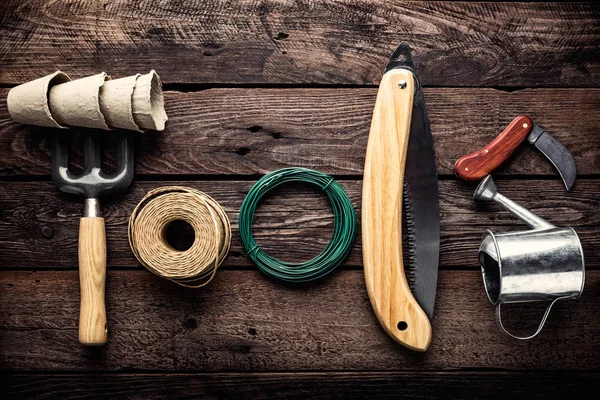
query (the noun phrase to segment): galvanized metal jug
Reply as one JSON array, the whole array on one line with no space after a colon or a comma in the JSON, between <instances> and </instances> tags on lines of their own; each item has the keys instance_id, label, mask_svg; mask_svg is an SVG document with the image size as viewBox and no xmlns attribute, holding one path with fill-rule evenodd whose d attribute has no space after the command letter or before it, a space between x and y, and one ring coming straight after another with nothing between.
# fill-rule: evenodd
<instances>
[{"instance_id":1,"label":"galvanized metal jug","mask_svg":"<svg viewBox=\"0 0 600 400\"><path fill-rule=\"evenodd\" d=\"M553 305L560 299L576 299L581 295L584 284L585 269L583 252L577 233L570 227L559 228L532 213L499 193L491 176L487 176L479 185L473 196L474 200L487 201L495 201L531 227L531 230L514 232L495 233L488 230L483 236L478 255L481 266L485 289L490 302L496 306L497 320L502 331L514 338L525 340L535 337L542 329ZM537 331L529 336L517 336L507 331L502 323L501 310L502 303L516 303L534 301L551 301L546 310Z\"/></svg>"}]
</instances>

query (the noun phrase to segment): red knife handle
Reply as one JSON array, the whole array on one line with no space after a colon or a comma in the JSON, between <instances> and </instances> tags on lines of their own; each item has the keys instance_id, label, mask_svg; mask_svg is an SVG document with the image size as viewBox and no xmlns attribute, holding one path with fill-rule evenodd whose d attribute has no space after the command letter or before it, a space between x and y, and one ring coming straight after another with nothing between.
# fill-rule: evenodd
<instances>
[{"instance_id":1,"label":"red knife handle","mask_svg":"<svg viewBox=\"0 0 600 400\"><path fill-rule=\"evenodd\" d=\"M509 157L524 140L528 135L532 128L533 124L532 120L526 116L517 116L503 132L484 148L474 153L464 156L455 162L454 169L455 175L464 180L470 181L481 180L506 161Z\"/></svg>"}]
</instances>

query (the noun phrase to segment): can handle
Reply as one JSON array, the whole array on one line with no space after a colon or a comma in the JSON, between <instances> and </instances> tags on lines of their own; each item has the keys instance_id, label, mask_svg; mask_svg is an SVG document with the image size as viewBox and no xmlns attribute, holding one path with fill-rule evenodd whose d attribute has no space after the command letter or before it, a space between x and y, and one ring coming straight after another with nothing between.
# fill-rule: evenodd
<instances>
[{"instance_id":1,"label":"can handle","mask_svg":"<svg viewBox=\"0 0 600 400\"><path fill-rule=\"evenodd\" d=\"M553 300L548 306L536 331L532 335L528 336L517 336L507 331L502 322L501 315L501 308L502 302L498 303L496 307L496 312L497 320L502 331L513 338L517 339L524 340L532 339L540 333L544 326L547 318L550 312L553 305L559 300L569 298L566 296L562 296L564 297L559 297Z\"/></svg>"}]
</instances>

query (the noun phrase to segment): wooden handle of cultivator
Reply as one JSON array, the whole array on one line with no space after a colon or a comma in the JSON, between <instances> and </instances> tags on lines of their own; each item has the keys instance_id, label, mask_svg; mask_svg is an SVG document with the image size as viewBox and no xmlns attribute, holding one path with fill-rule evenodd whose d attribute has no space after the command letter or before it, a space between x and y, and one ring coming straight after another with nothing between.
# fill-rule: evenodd
<instances>
[{"instance_id":1,"label":"wooden handle of cultivator","mask_svg":"<svg viewBox=\"0 0 600 400\"><path fill-rule=\"evenodd\" d=\"M371 304L380 323L388 334L396 341L412 350L425 351L430 344L432 332L429 319L412 294L404 270L402 251L402 200L405 164L410 130L415 83L412 73L402 68L386 72L380 84L372 119L365 163L363 187L362 214L363 256L365 279Z\"/></svg>"},{"instance_id":2,"label":"wooden handle of cultivator","mask_svg":"<svg viewBox=\"0 0 600 400\"><path fill-rule=\"evenodd\" d=\"M474 153L464 156L457 160L454 166L454 173L461 179L469 181L476 181L484 178L506 161L515 150L525 139L533 128L533 122L528 116L519 116L514 119L502 133L486 146L482 149Z\"/></svg>"},{"instance_id":3,"label":"wooden handle of cultivator","mask_svg":"<svg viewBox=\"0 0 600 400\"><path fill-rule=\"evenodd\" d=\"M99 346L105 344L107 339L105 300L106 260L106 243L104 219L99 217L84 217L80 220L79 243L79 265L81 297L79 331L79 342L84 345L93 346Z\"/></svg>"}]
</instances>

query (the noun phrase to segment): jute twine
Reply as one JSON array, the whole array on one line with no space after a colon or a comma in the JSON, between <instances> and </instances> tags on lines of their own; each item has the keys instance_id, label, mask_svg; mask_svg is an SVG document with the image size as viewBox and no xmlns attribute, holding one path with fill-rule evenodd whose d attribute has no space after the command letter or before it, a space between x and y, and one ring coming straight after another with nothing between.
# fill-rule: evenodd
<instances>
[{"instance_id":1,"label":"jute twine","mask_svg":"<svg viewBox=\"0 0 600 400\"><path fill-rule=\"evenodd\" d=\"M230 222L224 210L214 199L202 192L193 188L178 186L168 186L155 189L149 192L134 209L129 219L128 234L130 247L140 263L153 273L185 287L198 288L207 284L213 279L218 268L226 257L230 247L231 235ZM184 251L178 251L169 245L166 238L166 229L174 220L182 220L190 224L194 230L195 238L191 247Z\"/></svg>"}]
</instances>

